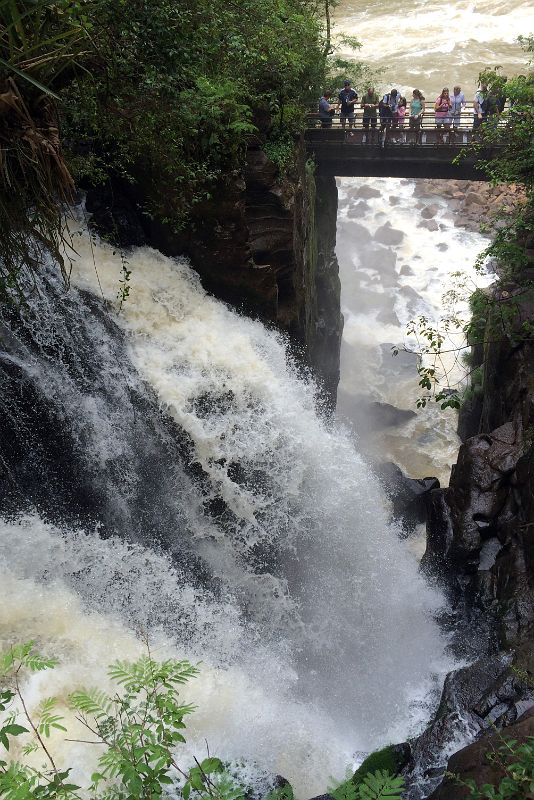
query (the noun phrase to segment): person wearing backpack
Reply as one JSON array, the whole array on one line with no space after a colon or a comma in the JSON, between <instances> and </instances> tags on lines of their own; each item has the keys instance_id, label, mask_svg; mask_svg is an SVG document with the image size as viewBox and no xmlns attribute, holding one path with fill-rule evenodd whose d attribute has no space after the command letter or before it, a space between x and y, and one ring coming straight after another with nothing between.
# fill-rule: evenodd
<instances>
[{"instance_id":1,"label":"person wearing backpack","mask_svg":"<svg viewBox=\"0 0 534 800\"><path fill-rule=\"evenodd\" d=\"M363 127L366 132L369 130L369 126L371 126L371 138L376 139L377 116L377 112L379 104L379 98L372 86L369 86L362 98L361 102L361 106L363 110Z\"/></svg>"},{"instance_id":2,"label":"person wearing backpack","mask_svg":"<svg viewBox=\"0 0 534 800\"><path fill-rule=\"evenodd\" d=\"M379 103L379 112L381 124L380 130L381 132L392 126L394 120L394 116L397 109L400 98L398 91L395 89L391 89L391 91L383 96Z\"/></svg>"}]
</instances>

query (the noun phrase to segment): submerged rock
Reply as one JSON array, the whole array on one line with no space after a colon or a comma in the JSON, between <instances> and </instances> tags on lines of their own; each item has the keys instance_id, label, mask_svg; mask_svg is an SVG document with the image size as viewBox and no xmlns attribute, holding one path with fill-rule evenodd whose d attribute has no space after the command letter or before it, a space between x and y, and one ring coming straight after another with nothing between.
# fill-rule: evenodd
<instances>
[{"instance_id":1,"label":"submerged rock","mask_svg":"<svg viewBox=\"0 0 534 800\"><path fill-rule=\"evenodd\" d=\"M394 228L387 222L377 229L374 237L376 241L386 245L399 245L405 237L403 231Z\"/></svg>"},{"instance_id":2,"label":"submerged rock","mask_svg":"<svg viewBox=\"0 0 534 800\"><path fill-rule=\"evenodd\" d=\"M419 222L417 227L421 228L425 228L430 231L435 231L439 230L439 226L435 219L424 219Z\"/></svg>"},{"instance_id":3,"label":"submerged rock","mask_svg":"<svg viewBox=\"0 0 534 800\"><path fill-rule=\"evenodd\" d=\"M430 219L436 216L440 208L435 204L431 204L426 206L425 206L421 212L421 216L425 219Z\"/></svg>"},{"instance_id":4,"label":"submerged rock","mask_svg":"<svg viewBox=\"0 0 534 800\"><path fill-rule=\"evenodd\" d=\"M381 196L381 192L373 187L367 185L363 185L363 186L359 188L355 194L356 197L367 199L379 197Z\"/></svg>"},{"instance_id":5,"label":"submerged rock","mask_svg":"<svg viewBox=\"0 0 534 800\"><path fill-rule=\"evenodd\" d=\"M368 407L368 411L370 418L370 422L375 430L393 426L401 425L417 415L413 410L405 409L400 409L388 403L378 402L371 402Z\"/></svg>"}]
</instances>

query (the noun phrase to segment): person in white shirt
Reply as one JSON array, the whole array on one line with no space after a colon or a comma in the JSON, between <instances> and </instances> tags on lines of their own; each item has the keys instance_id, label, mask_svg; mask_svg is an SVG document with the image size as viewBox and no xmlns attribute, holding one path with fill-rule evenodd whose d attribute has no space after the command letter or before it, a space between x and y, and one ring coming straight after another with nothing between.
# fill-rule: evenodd
<instances>
[{"instance_id":1,"label":"person in white shirt","mask_svg":"<svg viewBox=\"0 0 534 800\"><path fill-rule=\"evenodd\" d=\"M464 94L461 90L461 86L455 86L453 90L453 94L450 98L451 103L450 112L450 116L452 120L452 129L459 128L461 124L461 114L466 105L466 102Z\"/></svg>"}]
</instances>

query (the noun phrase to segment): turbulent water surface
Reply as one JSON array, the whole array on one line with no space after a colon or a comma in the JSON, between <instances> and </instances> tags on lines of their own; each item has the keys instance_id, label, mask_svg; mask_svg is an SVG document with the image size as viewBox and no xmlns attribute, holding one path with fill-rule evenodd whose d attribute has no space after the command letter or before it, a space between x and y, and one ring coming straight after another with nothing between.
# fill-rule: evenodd
<instances>
[{"instance_id":1,"label":"turbulent water surface","mask_svg":"<svg viewBox=\"0 0 534 800\"><path fill-rule=\"evenodd\" d=\"M471 0L454 0L448 4L440 0L409 0L400 4L395 0L368 2L361 0L342 0L335 12L339 32L357 37L362 44L357 56L380 71L376 84L382 88L394 86L406 92L418 87L428 98L438 94L444 86L462 85L467 99L472 99L476 90L478 73L489 66L503 66L502 74L515 75L525 72L525 57L516 43L518 37L534 32L534 9L531 3L520 0L488 0L478 2Z\"/></svg>"},{"instance_id":2,"label":"turbulent water surface","mask_svg":"<svg viewBox=\"0 0 534 800\"><path fill-rule=\"evenodd\" d=\"M39 677L30 687L33 704L52 690L65 694L76 682L104 681L105 663L114 656L139 652L134 633L143 630L156 650L203 661L202 673L189 694L200 705L193 730L209 740L210 749L232 759L244 758L293 779L300 796L323 790L330 774L341 775L356 753L406 734L427 717L427 695L445 666L444 645L433 616L442 602L417 574L417 564L388 523L383 497L347 434L317 417L312 384L297 377L280 338L207 296L188 265L143 248L130 254L131 293L120 314L101 305L115 302L122 261L108 246L92 246L84 235L77 241L72 290L67 296L51 273L35 295L22 325L12 326L4 403L13 426L22 397L30 386L50 416L39 424L59 426L73 454L63 476L47 476L46 448L51 446L24 431L40 481L17 465L26 496L23 518L14 514L1 526L3 579L11 589L0 615L3 643L32 636L59 653L64 663L50 687ZM70 480L75 513L55 499L58 482ZM90 498L103 498L98 507L81 501L88 485ZM78 760L71 746L61 748L64 760Z\"/></svg>"},{"instance_id":3,"label":"turbulent water surface","mask_svg":"<svg viewBox=\"0 0 534 800\"><path fill-rule=\"evenodd\" d=\"M114 658L138 656L147 637L155 654L202 661L201 674L184 692L199 708L191 719L187 758L210 751L230 760L245 760L253 774L279 773L292 780L300 798L324 791L332 774L340 778L362 751L405 737L428 719L430 699L448 665L444 640L434 619L443 599L419 577L416 560L389 524L385 502L349 431L316 415L313 386L287 356L284 340L207 296L188 265L143 248L128 255L132 291L119 314L116 297L123 264L119 255L80 236L71 290L67 293L50 264L19 321L7 310L3 319L1 360L5 517L0 523L1 573L0 637L2 645L31 638L58 655L62 665L52 673L35 675L25 688L31 709L51 693L62 697L81 684L106 684L106 664ZM342 181L339 245L346 322L341 393L343 415L351 421L364 375L368 395L398 405L411 405L411 378L388 380L384 351L414 308L436 308L439 283L449 267L472 258L483 239L455 232L443 202L438 212L442 258L434 259L433 240L413 228L414 183L371 182L378 192L353 214L362 182ZM373 56L384 69L384 82L436 92L444 79L474 88L476 71L488 60L521 69L513 38L527 29L532 12L525 3L480 3L342 3L337 11L342 28L364 41L363 58ZM417 472L446 470L455 445L451 424L419 422L380 439L385 454ZM59 765L75 764L76 776L89 775L93 766L84 746L57 736L52 741ZM402 242L376 243L377 230L387 222L402 233Z\"/></svg>"}]
</instances>

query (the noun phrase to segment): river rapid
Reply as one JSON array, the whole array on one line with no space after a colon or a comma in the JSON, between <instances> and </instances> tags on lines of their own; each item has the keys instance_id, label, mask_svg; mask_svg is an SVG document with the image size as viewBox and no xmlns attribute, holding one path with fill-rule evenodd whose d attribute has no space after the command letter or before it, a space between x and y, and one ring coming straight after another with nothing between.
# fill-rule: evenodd
<instances>
[{"instance_id":1,"label":"river rapid","mask_svg":"<svg viewBox=\"0 0 534 800\"><path fill-rule=\"evenodd\" d=\"M434 98L444 86L461 85L467 99L471 101L477 88L477 74L487 67L502 66L502 74L510 76L525 73L525 59L515 40L534 31L534 9L531 3L520 0L487 0L479 2L460 0L445 3L434 0L407 0L401 4L392 0L365 2L357 0L342 0L335 10L336 31L345 35L355 36L363 45L356 56L380 72L376 80L377 89L396 87L406 92L418 87L427 98Z\"/></svg>"},{"instance_id":2,"label":"river rapid","mask_svg":"<svg viewBox=\"0 0 534 800\"><path fill-rule=\"evenodd\" d=\"M419 412L414 404L421 391L417 385L414 358L391 358L391 345L414 345L406 336L406 324L423 314L436 325L446 313L442 296L455 285L451 272L461 272L471 288L491 283L491 275L477 275L473 267L477 255L488 243L487 237L475 230L464 230L455 206L435 182L392 179L362 179L338 178L339 202L337 246L345 321L342 349L338 414L349 423L371 460L392 460L413 477L437 476L445 486L460 443L456 433L456 413L442 412L434 404ZM516 75L526 71L525 56L516 39L534 30L534 7L526 2L432 2L417 0L401 4L391 2L367 3L344 0L335 9L336 34L356 36L363 45L356 55L377 71L376 89L384 92L395 86L410 99L412 88L420 88L431 105L443 87L460 84L468 101L473 99L480 69L501 64L503 74ZM373 403L385 403L416 414L400 425L383 425L365 410ZM460 368L451 377L451 386L463 375ZM466 306L455 309L465 316ZM361 95L366 87L354 85ZM463 343L457 337L450 346Z\"/></svg>"}]
</instances>

